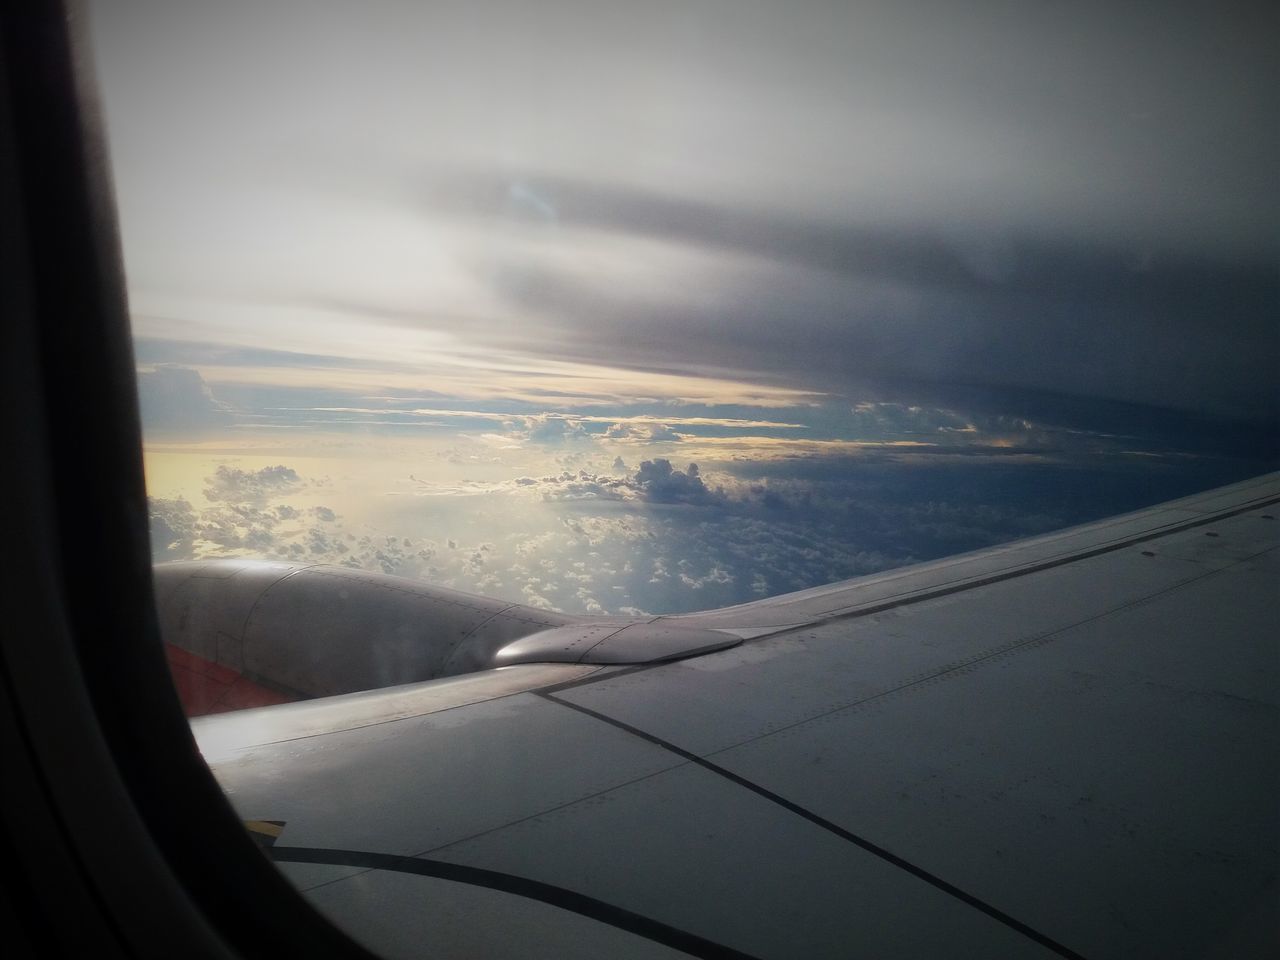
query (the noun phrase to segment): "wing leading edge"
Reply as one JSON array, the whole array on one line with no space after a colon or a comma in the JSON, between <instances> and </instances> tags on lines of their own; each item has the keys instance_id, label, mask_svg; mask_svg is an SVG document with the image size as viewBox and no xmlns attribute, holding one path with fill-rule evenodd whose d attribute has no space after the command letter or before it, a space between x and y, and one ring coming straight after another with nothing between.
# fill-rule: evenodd
<instances>
[{"instance_id":1,"label":"wing leading edge","mask_svg":"<svg viewBox=\"0 0 1280 960\"><path fill-rule=\"evenodd\" d=\"M699 956L1246 956L1275 948L1280 725L1273 591L1280 578L1280 474L1271 476L1052 536L736 608L664 620L751 638L740 645L672 662L628 666L529 663L421 684L205 718L192 724L206 757L244 819L285 822L271 854L322 912L387 955L527 955L532 941L554 955Z\"/></svg>"}]
</instances>

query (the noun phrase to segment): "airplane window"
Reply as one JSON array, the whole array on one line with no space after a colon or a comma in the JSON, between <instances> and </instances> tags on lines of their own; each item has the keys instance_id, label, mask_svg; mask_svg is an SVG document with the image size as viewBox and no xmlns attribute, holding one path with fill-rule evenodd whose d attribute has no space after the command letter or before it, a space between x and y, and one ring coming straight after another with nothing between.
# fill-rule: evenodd
<instances>
[{"instance_id":1,"label":"airplane window","mask_svg":"<svg viewBox=\"0 0 1280 960\"><path fill-rule=\"evenodd\" d=\"M1272 321L1273 203L1258 192L1267 134L1246 29L1191 20L1148 38L1137 15L970 17L885 5L729 6L526 4L215 5L132 2L94 7L93 21L123 232L144 424L156 562L245 557L391 574L549 611L601 617L678 613L740 603L1051 530L1255 474L1274 459L1271 355ZM1217 43L1237 42L1240 55L1210 55Z\"/></svg>"},{"instance_id":2,"label":"airplane window","mask_svg":"<svg viewBox=\"0 0 1280 960\"><path fill-rule=\"evenodd\" d=\"M644 3L185 3L121 0L88 11L121 225L140 401L157 600L174 682L192 718L455 677L475 684L494 665L565 663L657 618L741 605L1031 537L1255 476L1280 465L1276 395L1276 77L1265 13L1248 4L1180 5L1157 16L1134 5L1088 4L1064 10L990 3ZM428 876L381 871L377 831L368 832L366 858L290 863L287 874L322 910L353 875L397 916L458 880L444 867ZM480 885L453 922L496 908L520 913L511 929L550 936L559 893ZM227 788L264 849L285 845L322 801L300 802L283 818ZM299 708L248 714L282 743L330 722ZM714 637L649 630L639 643L653 659L707 650ZM529 745L513 740L487 756L507 773L458 765L454 775L509 781ZM590 924L565 936L603 953L637 928ZM407 706L389 698L345 701L367 727L402 715ZM461 683L437 689L441 709L493 696ZM423 932L406 926L390 946L356 922L352 932L395 954ZM514 951L513 933L488 932L474 948Z\"/></svg>"}]
</instances>

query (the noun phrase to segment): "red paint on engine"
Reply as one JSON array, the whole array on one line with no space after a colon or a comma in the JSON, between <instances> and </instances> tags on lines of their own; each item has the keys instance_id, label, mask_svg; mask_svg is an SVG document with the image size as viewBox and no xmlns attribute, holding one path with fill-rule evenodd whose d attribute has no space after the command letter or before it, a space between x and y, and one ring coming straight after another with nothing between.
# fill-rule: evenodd
<instances>
[{"instance_id":1,"label":"red paint on engine","mask_svg":"<svg viewBox=\"0 0 1280 960\"><path fill-rule=\"evenodd\" d=\"M261 685L230 668L213 662L166 642L165 649L172 677L186 715L190 717L296 701L296 697Z\"/></svg>"}]
</instances>

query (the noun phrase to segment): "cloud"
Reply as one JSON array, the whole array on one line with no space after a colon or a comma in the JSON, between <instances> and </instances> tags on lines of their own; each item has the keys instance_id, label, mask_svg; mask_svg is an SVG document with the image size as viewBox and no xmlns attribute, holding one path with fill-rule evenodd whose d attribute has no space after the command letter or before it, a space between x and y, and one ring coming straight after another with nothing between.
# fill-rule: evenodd
<instances>
[{"instance_id":1,"label":"cloud","mask_svg":"<svg viewBox=\"0 0 1280 960\"><path fill-rule=\"evenodd\" d=\"M629 478L598 474L582 470L575 473L567 470L558 475L539 478L535 484L526 486L535 491L545 500L558 502L591 500L622 501L635 498L636 494L634 485Z\"/></svg>"},{"instance_id":2,"label":"cloud","mask_svg":"<svg viewBox=\"0 0 1280 960\"><path fill-rule=\"evenodd\" d=\"M856 437L868 439L898 439L918 437L935 438L938 433L976 434L978 430L971 418L951 410L889 402L859 402L850 409L851 430ZM1024 420L1008 424L1006 428L1019 427L1026 431L1032 425Z\"/></svg>"},{"instance_id":3,"label":"cloud","mask_svg":"<svg viewBox=\"0 0 1280 960\"><path fill-rule=\"evenodd\" d=\"M643 461L634 475L634 485L648 501L659 503L674 503L701 504L710 503L717 499L717 495L708 489L700 476L697 464L690 463L685 471L675 470L668 459L656 459L652 461Z\"/></svg>"},{"instance_id":4,"label":"cloud","mask_svg":"<svg viewBox=\"0 0 1280 960\"><path fill-rule=\"evenodd\" d=\"M260 502L295 490L302 485L302 480L293 468L280 465L265 467L255 471L248 471L222 464L205 482L204 495L207 500L237 503Z\"/></svg>"},{"instance_id":5,"label":"cloud","mask_svg":"<svg viewBox=\"0 0 1280 960\"><path fill-rule=\"evenodd\" d=\"M497 291L514 309L554 318L556 334L519 344L520 349L538 354L553 342L559 353L584 362L607 355L617 364L663 372L678 368L734 370L740 378L844 395L880 395L909 392L950 406L975 385L1032 396L1048 392L1249 418L1276 415L1272 373L1280 359L1280 331L1272 321L1271 305L1280 299L1280 271L1267 259L1237 261L1170 253L1135 271L1129 251L1100 241L1014 239L1015 265L1004 281L977 277L930 232L908 239L896 234L853 244L847 264L823 268L819 261L767 257L760 251L731 250L704 264L705 248L694 248L670 267L670 282L626 287L603 270L589 275L552 259L520 261L527 282ZM693 284L701 290L698 303L687 303L681 291ZM774 235L779 246L794 249L782 224ZM556 242L568 247L576 241L570 233Z\"/></svg>"},{"instance_id":6,"label":"cloud","mask_svg":"<svg viewBox=\"0 0 1280 960\"><path fill-rule=\"evenodd\" d=\"M618 442L638 442L642 443L675 442L682 440L682 436L665 423L617 422L608 427L604 435L605 439Z\"/></svg>"},{"instance_id":7,"label":"cloud","mask_svg":"<svg viewBox=\"0 0 1280 960\"><path fill-rule=\"evenodd\" d=\"M155 562L189 559L193 556L193 543L196 533L196 514L191 504L184 499L148 498L151 552Z\"/></svg>"},{"instance_id":8,"label":"cloud","mask_svg":"<svg viewBox=\"0 0 1280 960\"><path fill-rule=\"evenodd\" d=\"M551 414L524 417L519 420L518 432L530 441L536 443L553 445L588 440L589 436L583 426L582 422L575 418Z\"/></svg>"},{"instance_id":9,"label":"cloud","mask_svg":"<svg viewBox=\"0 0 1280 960\"><path fill-rule=\"evenodd\" d=\"M734 460L679 466L664 458L645 459L633 472L604 473L582 469L489 483L482 511L462 512L447 491L438 498L400 498L395 511L379 512L386 503L359 505L351 490L317 486L284 464L250 471L223 464L209 474L204 486L218 494L199 510L183 497L150 499L152 548L156 560L244 556L327 563L415 578L465 591L489 593L502 599L589 615L683 612L737 603L981 547L1124 511L1252 474L1254 465L1209 458L1151 458L1079 451L1057 460L1017 461L959 455L913 457L836 455ZM886 418L918 431L965 429L970 418L927 409L878 405L840 414L869 418L868 430ZM318 497L342 496L342 514L314 503Z\"/></svg>"},{"instance_id":10,"label":"cloud","mask_svg":"<svg viewBox=\"0 0 1280 960\"><path fill-rule=\"evenodd\" d=\"M484 488L487 492L518 491L532 492L549 502L601 501L665 504L710 504L723 499L722 494L707 487L700 475L698 465L690 463L685 470L675 469L667 458L643 461L633 474L620 476L581 470L576 471L566 470L559 474L535 478L526 476L488 485Z\"/></svg>"},{"instance_id":11,"label":"cloud","mask_svg":"<svg viewBox=\"0 0 1280 960\"><path fill-rule=\"evenodd\" d=\"M172 339L196 322L242 344L218 378L331 377L452 396L562 397L567 407L601 395L720 396L768 388L780 403L804 402L795 392L933 391L945 407L968 385L1067 394L1188 410L1275 418L1278 196L1276 5L1244 1L1164 4L1155 19L1144 5L1085 0L1065 19L1043 4L802 3L794 10L732 3L618 5L600 17L582 17L580 3L550 0L534 12L511 0L441 16L428 5L329 6L308 16L309 44L287 44L297 14L290 4L264 4L247 28L233 6L201 17L130 0L93 9L93 31L125 230L140 324ZM300 325L323 330L362 359L281 351ZM239 313L213 297L253 299Z\"/></svg>"},{"instance_id":12,"label":"cloud","mask_svg":"<svg viewBox=\"0 0 1280 960\"><path fill-rule=\"evenodd\" d=\"M233 412L229 405L216 399L197 370L170 364L159 364L148 370L138 370L137 382L141 415L145 430L159 432L179 431L188 434L224 427L234 421Z\"/></svg>"}]
</instances>

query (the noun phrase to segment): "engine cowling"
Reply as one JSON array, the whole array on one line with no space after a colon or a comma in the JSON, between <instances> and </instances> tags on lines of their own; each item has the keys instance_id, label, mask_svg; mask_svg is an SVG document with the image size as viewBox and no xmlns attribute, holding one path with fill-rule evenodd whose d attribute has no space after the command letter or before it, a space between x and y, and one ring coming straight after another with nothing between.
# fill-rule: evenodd
<instances>
[{"instance_id":1,"label":"engine cowling","mask_svg":"<svg viewBox=\"0 0 1280 960\"><path fill-rule=\"evenodd\" d=\"M154 567L154 585L161 631L177 689L190 716L414 683L521 663L593 663L612 666L682 659L741 643L733 630L710 630L684 625L678 617L577 617L452 590L419 581L341 567L252 560L214 560L159 564Z\"/></svg>"},{"instance_id":2,"label":"engine cowling","mask_svg":"<svg viewBox=\"0 0 1280 960\"><path fill-rule=\"evenodd\" d=\"M227 687L226 696L214 703L196 703L187 695L188 712L211 712L267 702L339 694L466 673L490 666L494 653L511 642L537 632L577 622L578 618L461 592L408 579L340 567L243 560L217 560L158 564L153 571L160 627L176 672L203 675L206 702L210 685ZM241 679L279 696L274 701L262 694L251 696Z\"/></svg>"}]
</instances>

